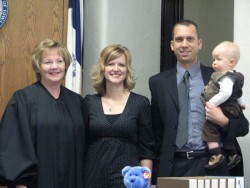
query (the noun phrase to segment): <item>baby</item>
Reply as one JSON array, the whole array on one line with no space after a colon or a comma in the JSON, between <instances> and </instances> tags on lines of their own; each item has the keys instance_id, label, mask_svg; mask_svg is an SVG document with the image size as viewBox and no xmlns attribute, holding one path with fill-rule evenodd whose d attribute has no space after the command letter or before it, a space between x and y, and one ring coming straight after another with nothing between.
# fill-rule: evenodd
<instances>
[{"instance_id":1,"label":"baby","mask_svg":"<svg viewBox=\"0 0 250 188\"><path fill-rule=\"evenodd\" d=\"M209 83L205 86L204 90L201 95L201 99L204 105L208 102L215 106L220 106L225 116L229 118L238 118L240 111L246 108L242 101L242 89L244 82L244 76L240 72L236 72L234 68L238 62L240 57L240 52L239 48L234 42L224 41L215 47L212 53L213 63L212 61L212 66L215 72L211 76ZM206 120L202 128L203 129L202 136L203 140L207 143L209 151L210 157L209 161L205 168L211 169L216 167L224 161L225 157L221 150L220 144L219 143L223 137L223 128L207 120ZM229 160L228 164L229 168L234 168L241 160L241 156L237 152L235 141L236 138L228 138L223 140L223 148L227 155Z\"/></svg>"}]
</instances>

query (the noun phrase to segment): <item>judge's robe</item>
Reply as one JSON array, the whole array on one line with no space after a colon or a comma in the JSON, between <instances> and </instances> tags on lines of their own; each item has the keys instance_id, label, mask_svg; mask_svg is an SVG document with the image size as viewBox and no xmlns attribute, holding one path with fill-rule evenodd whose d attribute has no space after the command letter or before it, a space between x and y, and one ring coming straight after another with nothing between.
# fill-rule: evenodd
<instances>
[{"instance_id":1,"label":"judge's robe","mask_svg":"<svg viewBox=\"0 0 250 188\"><path fill-rule=\"evenodd\" d=\"M25 184L32 188L83 188L83 175L82 171L83 167L84 137L84 125L82 104L83 98L79 95L62 86L59 98L55 99L45 88L39 81L29 86L14 93L6 108L0 123L0 185L8 185L10 188L16 184Z\"/></svg>"}]
</instances>

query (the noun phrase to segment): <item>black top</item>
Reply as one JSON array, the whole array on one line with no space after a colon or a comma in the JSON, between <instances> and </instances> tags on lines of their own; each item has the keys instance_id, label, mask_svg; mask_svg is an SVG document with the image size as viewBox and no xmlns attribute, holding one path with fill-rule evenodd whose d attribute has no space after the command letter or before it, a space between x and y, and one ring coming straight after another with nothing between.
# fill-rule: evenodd
<instances>
[{"instance_id":1,"label":"black top","mask_svg":"<svg viewBox=\"0 0 250 188\"><path fill-rule=\"evenodd\" d=\"M120 115L121 114L115 114L107 115L108 114L105 115L106 117L109 122L109 123L113 123L117 120Z\"/></svg>"},{"instance_id":2,"label":"black top","mask_svg":"<svg viewBox=\"0 0 250 188\"><path fill-rule=\"evenodd\" d=\"M0 128L0 182L4 181L4 184L9 183L9 185L13 185L17 183L23 183L29 185L28 187L49 188L83 188L82 181L82 176L84 141L84 124L82 110L82 104L83 100L81 96L61 86L60 98L55 99L43 86L39 81L29 86L16 92L10 100L1 121Z\"/></svg>"},{"instance_id":3,"label":"black top","mask_svg":"<svg viewBox=\"0 0 250 188\"><path fill-rule=\"evenodd\" d=\"M153 159L154 157L153 151L154 143L152 132L151 113L149 100L145 97L131 92L123 112L120 115L113 123L110 123L104 113L100 95L88 95L85 99L85 104L88 111L87 121L86 125L88 125L88 138L86 158L86 165L84 169L85 185L84 187L99 187L103 188L108 187L116 187L114 188L124 187L122 173L121 175L122 168L128 165L133 166L139 165L140 160L145 159Z\"/></svg>"}]
</instances>

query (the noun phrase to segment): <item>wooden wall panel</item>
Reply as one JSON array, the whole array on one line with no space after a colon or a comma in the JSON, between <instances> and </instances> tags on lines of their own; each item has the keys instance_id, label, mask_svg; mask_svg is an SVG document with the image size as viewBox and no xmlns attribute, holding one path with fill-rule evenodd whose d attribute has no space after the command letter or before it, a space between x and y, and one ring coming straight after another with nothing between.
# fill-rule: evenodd
<instances>
[{"instance_id":1,"label":"wooden wall panel","mask_svg":"<svg viewBox=\"0 0 250 188\"><path fill-rule=\"evenodd\" d=\"M31 53L35 45L45 38L49 38L61 41L66 44L67 18L68 0L17 0L9 0L9 14L6 22L0 30L0 118L1 118L7 103L15 90L22 88L36 81L35 79L35 75L31 67Z\"/></svg>"}]
</instances>

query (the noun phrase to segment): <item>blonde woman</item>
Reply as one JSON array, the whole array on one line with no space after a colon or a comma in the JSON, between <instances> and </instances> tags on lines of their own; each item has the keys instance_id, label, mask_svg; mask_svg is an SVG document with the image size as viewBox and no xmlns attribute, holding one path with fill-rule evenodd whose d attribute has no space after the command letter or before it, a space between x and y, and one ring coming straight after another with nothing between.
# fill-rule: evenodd
<instances>
[{"instance_id":1,"label":"blonde woman","mask_svg":"<svg viewBox=\"0 0 250 188\"><path fill-rule=\"evenodd\" d=\"M143 96L130 91L135 87L135 81L131 65L131 55L127 48L120 45L110 45L103 49L98 62L92 72L92 77L97 94L91 95L87 95L85 99L85 107L88 112L86 119L87 133L88 137L87 142L86 164L84 169L85 187L105 187L114 188L124 187L121 171L124 166L136 166L140 165L148 167L152 170L152 165L154 141L152 133L151 113L149 100Z\"/></svg>"}]
</instances>

